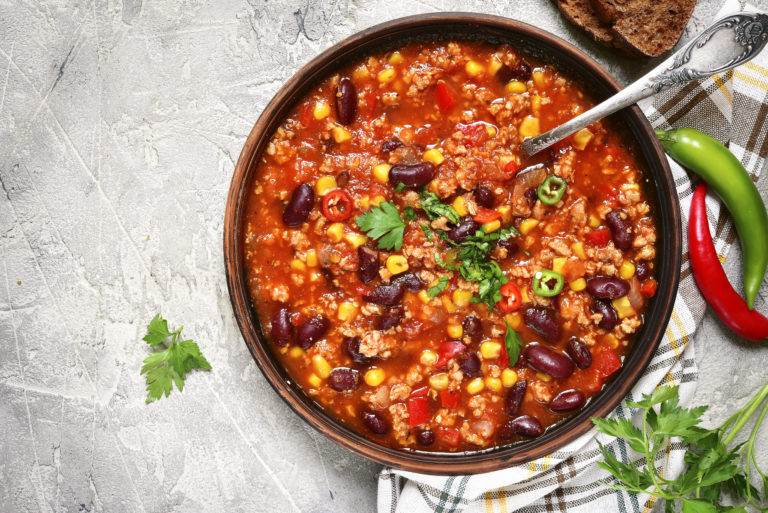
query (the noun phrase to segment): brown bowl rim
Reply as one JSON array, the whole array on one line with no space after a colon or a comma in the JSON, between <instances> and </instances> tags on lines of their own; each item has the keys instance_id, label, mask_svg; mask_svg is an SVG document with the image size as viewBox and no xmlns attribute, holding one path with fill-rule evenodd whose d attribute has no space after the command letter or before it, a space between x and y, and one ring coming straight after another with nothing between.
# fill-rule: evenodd
<instances>
[{"instance_id":1,"label":"brown bowl rim","mask_svg":"<svg viewBox=\"0 0 768 513\"><path fill-rule=\"evenodd\" d=\"M629 392L648 365L663 335L673 307L679 282L682 240L681 219L675 185L668 162L650 124L636 105L617 115L629 121L636 147L642 154L646 169L654 183L648 185L656 192L659 245L665 250L657 261L659 288L640 337L634 342L638 347L630 352L618 376L576 415L548 430L542 437L510 446L458 453L432 453L393 449L377 444L350 430L324 412L322 407L300 391L272 352L260 329L248 291L246 281L241 242L243 214L252 163L261 153L275 128L291 105L304 94L305 90L347 57L374 42L406 41L441 26L467 26L483 32L482 40L497 37L520 38L543 44L555 57L565 58L584 73L590 73L609 93L620 90L620 84L589 56L557 36L523 22L498 16L476 13L455 12L424 14L400 18L367 28L330 47L302 67L288 79L265 108L247 137L232 177L225 210L223 237L225 271L233 311L244 340L259 368L277 394L307 423L334 441L358 454L393 468L431 474L467 474L491 471L526 462L550 454L578 438L591 428L590 417L608 415ZM467 39L466 35L455 38Z\"/></svg>"}]
</instances>

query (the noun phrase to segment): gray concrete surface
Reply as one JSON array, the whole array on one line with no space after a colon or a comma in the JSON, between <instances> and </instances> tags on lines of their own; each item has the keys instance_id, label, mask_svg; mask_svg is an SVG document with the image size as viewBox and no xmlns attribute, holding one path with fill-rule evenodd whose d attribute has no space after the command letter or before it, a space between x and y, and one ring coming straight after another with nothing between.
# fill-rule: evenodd
<instances>
[{"instance_id":1,"label":"gray concrete surface","mask_svg":"<svg viewBox=\"0 0 768 513\"><path fill-rule=\"evenodd\" d=\"M266 102L295 69L325 47L362 28L397 16L439 10L485 11L518 18L559 34L591 53L625 82L652 64L622 60L567 25L548 0L493 1L334 1L324 3L256 0L187 1L7 0L0 2L0 414L0 512L243 512L278 511L329 512L374 511L377 466L342 450L308 428L277 399L250 358L234 322L227 295L221 253L222 214L228 181L245 137ZM215 370L190 376L185 392L147 407L139 368L148 351L140 340L147 322L157 311L187 328L185 333L199 341ZM702 376L698 401L711 404L714 421L764 380L767 356L733 339L709 317L698 339ZM701 0L687 33L698 31L719 7L722 0Z\"/></svg>"}]
</instances>

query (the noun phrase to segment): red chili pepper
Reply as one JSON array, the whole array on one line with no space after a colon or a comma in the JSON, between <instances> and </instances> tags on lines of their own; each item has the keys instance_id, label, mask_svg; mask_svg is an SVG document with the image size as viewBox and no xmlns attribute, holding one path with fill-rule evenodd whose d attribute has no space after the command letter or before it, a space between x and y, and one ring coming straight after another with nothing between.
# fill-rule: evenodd
<instances>
[{"instance_id":1,"label":"red chili pepper","mask_svg":"<svg viewBox=\"0 0 768 513\"><path fill-rule=\"evenodd\" d=\"M407 408L409 415L408 422L411 427L422 424L428 421L431 417L429 406L429 397L421 396L414 397L412 396L407 399Z\"/></svg>"},{"instance_id":2,"label":"red chili pepper","mask_svg":"<svg viewBox=\"0 0 768 513\"><path fill-rule=\"evenodd\" d=\"M460 391L456 390L451 391L449 390L442 390L439 394L441 404L443 408L453 409L459 406L461 394Z\"/></svg>"},{"instance_id":3,"label":"red chili pepper","mask_svg":"<svg viewBox=\"0 0 768 513\"><path fill-rule=\"evenodd\" d=\"M507 313L513 312L519 310L522 305L522 295L517 285L514 282L510 281L501 286L499 290L502 298L497 304L502 312Z\"/></svg>"},{"instance_id":4,"label":"red chili pepper","mask_svg":"<svg viewBox=\"0 0 768 513\"><path fill-rule=\"evenodd\" d=\"M438 349L438 359L435 365L438 368L445 366L451 358L465 351L466 347L462 342L455 340L451 340L449 341L445 341L441 343Z\"/></svg>"},{"instance_id":5,"label":"red chili pepper","mask_svg":"<svg viewBox=\"0 0 768 513\"><path fill-rule=\"evenodd\" d=\"M438 81L436 88L436 97L438 106L442 112L449 112L453 108L456 103L456 101L452 93L447 84L443 81Z\"/></svg>"},{"instance_id":6,"label":"red chili pepper","mask_svg":"<svg viewBox=\"0 0 768 513\"><path fill-rule=\"evenodd\" d=\"M460 433L458 429L452 428L438 427L437 431L437 435L439 439L447 445L452 446L458 446L460 439Z\"/></svg>"},{"instance_id":7,"label":"red chili pepper","mask_svg":"<svg viewBox=\"0 0 768 513\"><path fill-rule=\"evenodd\" d=\"M598 246L606 246L611 239L611 231L606 227L593 230L586 235L587 242L593 245Z\"/></svg>"},{"instance_id":8,"label":"red chili pepper","mask_svg":"<svg viewBox=\"0 0 768 513\"><path fill-rule=\"evenodd\" d=\"M501 218L501 214L496 210L479 207L477 213L472 217L475 221L481 224L487 223Z\"/></svg>"},{"instance_id":9,"label":"red chili pepper","mask_svg":"<svg viewBox=\"0 0 768 513\"><path fill-rule=\"evenodd\" d=\"M508 178L512 178L516 175L520 168L519 164L513 160L511 160L506 164L505 164L503 168L503 172L508 175Z\"/></svg>"},{"instance_id":10,"label":"red chili pepper","mask_svg":"<svg viewBox=\"0 0 768 513\"><path fill-rule=\"evenodd\" d=\"M642 283L640 288L640 292L644 297L649 298L653 297L657 291L658 283L655 279L651 278L646 280Z\"/></svg>"},{"instance_id":11,"label":"red chili pepper","mask_svg":"<svg viewBox=\"0 0 768 513\"><path fill-rule=\"evenodd\" d=\"M721 321L734 332L743 338L753 341L765 341L768 337L768 319L757 311L749 309L745 301L734 289L730 283L717 256L710 232L706 212L706 184L701 183L696 187L692 201L688 230L690 262L695 280L703 297Z\"/></svg>"},{"instance_id":12,"label":"red chili pepper","mask_svg":"<svg viewBox=\"0 0 768 513\"><path fill-rule=\"evenodd\" d=\"M604 348L596 352L593 356L593 361L592 366L598 374L606 378L613 374L621 368L621 360L617 353L611 349L607 348Z\"/></svg>"},{"instance_id":13,"label":"red chili pepper","mask_svg":"<svg viewBox=\"0 0 768 513\"><path fill-rule=\"evenodd\" d=\"M341 189L334 189L326 194L323 198L322 203L322 213L328 220L334 222L343 221L349 218L352 214L354 207L354 201L350 194Z\"/></svg>"}]
</instances>

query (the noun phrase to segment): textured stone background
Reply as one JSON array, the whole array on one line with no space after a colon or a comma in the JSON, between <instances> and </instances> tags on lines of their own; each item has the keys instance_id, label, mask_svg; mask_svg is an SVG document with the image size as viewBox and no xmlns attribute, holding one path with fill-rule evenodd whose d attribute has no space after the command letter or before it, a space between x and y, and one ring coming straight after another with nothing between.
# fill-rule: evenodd
<instances>
[{"instance_id":1,"label":"textured stone background","mask_svg":"<svg viewBox=\"0 0 768 513\"><path fill-rule=\"evenodd\" d=\"M226 289L221 252L222 213L229 179L244 139L265 103L296 68L321 50L360 29L393 17L422 12L456 9L504 14L555 32L590 52L626 82L652 64L622 60L567 26L548 0L494 1L351 1L307 2L250 0L121 1L1 0L0 5L0 411L0 512L250 512L261 511L344 512L374 510L377 466L340 449L309 429L278 400L251 360L233 320ZM140 340L147 322L158 310L200 342L215 371L191 375L186 392L147 407L139 367L148 350ZM767 355L732 339L710 318L697 340L703 368L698 401L712 403L712 418L720 418L764 380ZM701 0L685 35L698 32L710 19L722 0Z\"/></svg>"}]
</instances>

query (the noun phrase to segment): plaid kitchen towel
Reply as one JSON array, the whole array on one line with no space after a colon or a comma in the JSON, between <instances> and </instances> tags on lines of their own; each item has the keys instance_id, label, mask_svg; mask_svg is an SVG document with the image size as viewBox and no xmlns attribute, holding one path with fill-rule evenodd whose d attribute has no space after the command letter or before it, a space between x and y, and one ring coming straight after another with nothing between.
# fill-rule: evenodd
<instances>
[{"instance_id":1,"label":"plaid kitchen towel","mask_svg":"<svg viewBox=\"0 0 768 513\"><path fill-rule=\"evenodd\" d=\"M594 511L647 512L653 508L653 499L646 495L635 495L609 489L612 478L595 465L602 459L597 442L608 446L619 460L629 462L639 459L624 442L597 433L593 430L555 453L532 462L485 474L458 476L432 476L384 468L379 477L378 513L462 512L466 513L547 512L590 512ZM665 128L676 126L695 127L725 142L755 179L763 167L768 150L768 50L752 61L733 71L659 95L643 103L641 107L654 126ZM690 401L698 378L692 336L703 317L705 306L692 277L688 261L687 241L684 240L682 272L679 291L666 333L648 368L631 393L611 415L624 418L632 417L634 412L626 405L626 401L636 400L661 384L679 384L682 405ZM732 225L715 198L709 197L707 202L710 224L715 226L715 245L723 259L735 238ZM692 186L687 174L675 163L671 162L685 226L692 196ZM674 475L682 469L685 447L673 443L656 463L668 475ZM757 11L735 0L728 0L718 14L717 18L742 10Z\"/></svg>"}]
</instances>

